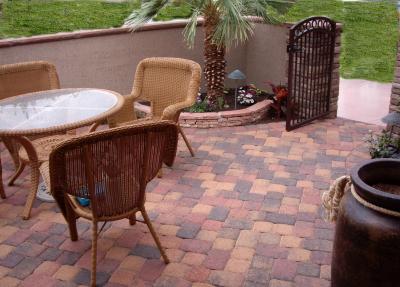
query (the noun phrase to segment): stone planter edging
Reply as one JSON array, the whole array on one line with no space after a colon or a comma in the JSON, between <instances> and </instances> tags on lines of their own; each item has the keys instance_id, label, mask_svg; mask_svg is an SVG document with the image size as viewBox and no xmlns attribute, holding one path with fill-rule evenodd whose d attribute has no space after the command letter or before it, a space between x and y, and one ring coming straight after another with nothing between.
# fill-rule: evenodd
<instances>
[{"instance_id":1,"label":"stone planter edging","mask_svg":"<svg viewBox=\"0 0 400 287\"><path fill-rule=\"evenodd\" d=\"M179 120L181 126L185 127L206 128L222 127L239 126L254 123L264 118L272 102L269 100L265 100L248 107L244 109L238 110L217 112L197 113L191 113L185 112L181 113ZM135 103L135 109L145 113L150 113L150 107L139 103Z\"/></svg>"}]
</instances>

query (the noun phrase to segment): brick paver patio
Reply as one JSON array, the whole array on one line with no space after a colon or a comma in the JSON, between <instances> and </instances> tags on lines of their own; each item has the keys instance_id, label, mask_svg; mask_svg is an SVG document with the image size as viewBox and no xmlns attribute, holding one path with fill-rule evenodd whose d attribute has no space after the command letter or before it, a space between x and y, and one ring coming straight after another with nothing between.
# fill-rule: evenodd
<instances>
[{"instance_id":1,"label":"brick paver patio","mask_svg":"<svg viewBox=\"0 0 400 287\"><path fill-rule=\"evenodd\" d=\"M269 286L273 287L302 286L329 286L331 253L333 234L332 226L321 219L320 194L328 188L333 179L344 174L354 163L368 157L361 140L370 130L378 127L345 120L337 119L318 122L289 133L285 132L283 123L258 124L244 127L200 130L195 128L186 131L196 151L196 158L191 158L184 144L180 141L179 153L172 169L164 168L164 178L155 180L149 185L146 205L155 227L172 262L168 265L164 264L145 225L141 223L130 227L127 220L108 224L99 239L98 286L177 286ZM55 204L36 201L30 221L23 221L20 216L29 184L29 177L26 171L24 177L18 180L15 187L6 187L7 199L0 201L0 286L86 286L90 278L90 224L80 219L79 226L80 241L70 242L67 227ZM5 179L11 175L13 168L7 154L3 152Z\"/></svg>"}]
</instances>

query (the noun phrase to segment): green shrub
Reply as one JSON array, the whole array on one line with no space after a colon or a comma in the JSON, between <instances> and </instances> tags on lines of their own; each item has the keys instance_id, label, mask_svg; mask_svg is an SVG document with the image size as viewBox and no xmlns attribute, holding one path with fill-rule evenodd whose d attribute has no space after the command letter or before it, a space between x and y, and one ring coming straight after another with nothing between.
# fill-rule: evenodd
<instances>
[{"instance_id":1,"label":"green shrub","mask_svg":"<svg viewBox=\"0 0 400 287\"><path fill-rule=\"evenodd\" d=\"M388 131L383 130L380 134L373 134L372 132L367 136L365 140L369 145L369 151L371 158L387 158L396 157L400 150L400 137L392 137Z\"/></svg>"}]
</instances>

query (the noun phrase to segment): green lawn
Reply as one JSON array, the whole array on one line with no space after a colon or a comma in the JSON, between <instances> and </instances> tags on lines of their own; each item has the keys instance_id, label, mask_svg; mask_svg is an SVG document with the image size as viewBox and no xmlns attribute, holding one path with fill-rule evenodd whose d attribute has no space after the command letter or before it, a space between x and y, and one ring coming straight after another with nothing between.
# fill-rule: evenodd
<instances>
[{"instance_id":1,"label":"green lawn","mask_svg":"<svg viewBox=\"0 0 400 287\"><path fill-rule=\"evenodd\" d=\"M393 1L369 2L345 2L334 0L299 0L289 11L286 16L288 21L296 21L309 16L320 15L325 15L343 23L342 45L341 56L341 76L345 78L359 78L373 80L383 82L392 82L396 55L398 34L397 17L396 7Z\"/></svg>"},{"instance_id":2,"label":"green lawn","mask_svg":"<svg viewBox=\"0 0 400 287\"><path fill-rule=\"evenodd\" d=\"M287 21L295 22L309 16L318 15L326 15L344 24L342 39L341 64L341 76L345 78L361 78L385 82L392 82L396 54L397 28L397 14L395 4L391 1L369 2L365 3L355 2L344 2L337 0L297 0L296 4L285 7L278 1L273 4L275 8L286 13L285 17ZM139 7L139 0L133 0L123 3L109 3L99 0L70 0L66 1L46 0L4 0L3 15L0 19L0 38L27 36L77 30L113 27L121 26L124 20L132 10ZM167 7L157 16L156 20L167 20L175 18L187 18L190 14L190 7L185 5Z\"/></svg>"},{"instance_id":3,"label":"green lawn","mask_svg":"<svg viewBox=\"0 0 400 287\"><path fill-rule=\"evenodd\" d=\"M132 10L140 6L136 2L114 3L108 3L103 1L89 0L75 0L65 1L43 0L4 0L3 9L3 16L0 20L0 38L37 35L84 29L119 27Z\"/></svg>"},{"instance_id":4,"label":"green lawn","mask_svg":"<svg viewBox=\"0 0 400 287\"><path fill-rule=\"evenodd\" d=\"M171 5L164 8L154 19L154 20L158 21L162 21L174 19L180 19L189 18L191 14L191 10L189 5L185 4L181 4L183 5Z\"/></svg>"}]
</instances>

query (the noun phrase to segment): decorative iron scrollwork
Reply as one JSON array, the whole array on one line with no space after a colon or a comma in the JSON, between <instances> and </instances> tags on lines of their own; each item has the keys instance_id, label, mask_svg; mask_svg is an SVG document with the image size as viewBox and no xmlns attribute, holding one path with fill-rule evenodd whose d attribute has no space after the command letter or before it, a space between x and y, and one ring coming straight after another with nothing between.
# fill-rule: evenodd
<instances>
[{"instance_id":1,"label":"decorative iron scrollwork","mask_svg":"<svg viewBox=\"0 0 400 287\"><path fill-rule=\"evenodd\" d=\"M329 114L331 83L336 32L336 23L328 18L324 17L311 17L295 25L290 29L288 49L289 57L288 82L287 120L286 127L288 131L301 126L314 120Z\"/></svg>"}]
</instances>

